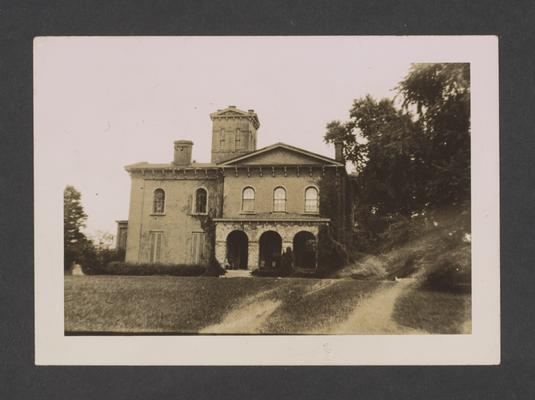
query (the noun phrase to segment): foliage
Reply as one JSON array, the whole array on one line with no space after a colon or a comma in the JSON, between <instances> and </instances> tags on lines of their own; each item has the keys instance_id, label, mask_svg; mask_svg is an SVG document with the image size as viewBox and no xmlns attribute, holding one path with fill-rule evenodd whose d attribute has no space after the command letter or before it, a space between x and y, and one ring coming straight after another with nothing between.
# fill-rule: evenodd
<instances>
[{"instance_id":1,"label":"foliage","mask_svg":"<svg viewBox=\"0 0 535 400\"><path fill-rule=\"evenodd\" d=\"M209 262L203 274L203 276L208 276L217 277L226 274L226 270L222 267L215 257L215 255L211 254Z\"/></svg>"},{"instance_id":2,"label":"foliage","mask_svg":"<svg viewBox=\"0 0 535 400\"><path fill-rule=\"evenodd\" d=\"M72 186L68 185L64 190L64 270L69 270L74 262L82 263L91 244L81 230L85 227L87 216L81 203L81 194Z\"/></svg>"},{"instance_id":3,"label":"foliage","mask_svg":"<svg viewBox=\"0 0 535 400\"><path fill-rule=\"evenodd\" d=\"M386 239L393 242L406 240L408 233L403 227L409 226L411 216L424 210L445 206L467 204L469 200L470 180L470 80L468 64L415 64L397 88L399 103L392 99L375 100L370 96L355 100L350 110L348 122L333 121L328 124L324 140L329 143L342 142L344 157L354 165L357 173L353 180L357 201L355 208L358 224L355 234L360 251L377 250L377 246Z\"/></svg>"},{"instance_id":4,"label":"foliage","mask_svg":"<svg viewBox=\"0 0 535 400\"><path fill-rule=\"evenodd\" d=\"M163 264L158 263L154 264L148 263L130 263L115 261L102 266L98 274L101 275L125 275L142 276L161 275L184 276L199 276L205 273L206 267L201 265L181 264Z\"/></svg>"},{"instance_id":5,"label":"foliage","mask_svg":"<svg viewBox=\"0 0 535 400\"><path fill-rule=\"evenodd\" d=\"M319 229L318 236L318 270L320 274L335 270L346 264L349 260L349 257L344 247L334 239L329 227L323 226Z\"/></svg>"},{"instance_id":6,"label":"foliage","mask_svg":"<svg viewBox=\"0 0 535 400\"><path fill-rule=\"evenodd\" d=\"M427 182L426 195L433 204L456 204L463 200L469 195L470 183L470 69L469 64L442 63L444 64L417 64L412 67L408 75L398 86L398 91L404 97L403 104L405 109L415 106L418 117L426 136L426 162L429 169L429 178Z\"/></svg>"}]
</instances>

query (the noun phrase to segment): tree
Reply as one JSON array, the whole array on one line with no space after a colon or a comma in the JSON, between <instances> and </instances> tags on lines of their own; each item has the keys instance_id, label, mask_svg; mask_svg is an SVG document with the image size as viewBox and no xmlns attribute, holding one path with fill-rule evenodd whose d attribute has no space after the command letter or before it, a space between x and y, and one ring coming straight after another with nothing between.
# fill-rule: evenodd
<instances>
[{"instance_id":1,"label":"tree","mask_svg":"<svg viewBox=\"0 0 535 400\"><path fill-rule=\"evenodd\" d=\"M359 205L372 214L381 217L398 214L407 216L426 207L458 204L468 198L470 185L470 81L468 64L414 64L407 76L396 88L401 99L401 107L396 107L393 99L374 100L371 96L355 100L350 111L350 120L346 122L334 121L327 123L326 142L342 142L345 158L354 164L358 173Z\"/></svg>"},{"instance_id":2,"label":"tree","mask_svg":"<svg viewBox=\"0 0 535 400\"><path fill-rule=\"evenodd\" d=\"M81 202L81 194L73 186L67 185L64 191L64 269L67 270L71 267L73 262L81 262L84 256L85 250L88 244L88 240L81 230L84 226L87 219L87 215L84 211Z\"/></svg>"},{"instance_id":3,"label":"tree","mask_svg":"<svg viewBox=\"0 0 535 400\"><path fill-rule=\"evenodd\" d=\"M403 105L405 109L414 108L425 132L427 149L426 148L428 175L426 193L430 203L439 205L450 204L457 204L468 199L470 191L470 66L466 63L443 63L439 64L414 64L405 79L398 85L397 90L403 98Z\"/></svg>"},{"instance_id":4,"label":"tree","mask_svg":"<svg viewBox=\"0 0 535 400\"><path fill-rule=\"evenodd\" d=\"M336 121L327 124L326 142L342 141L345 157L354 164L358 173L357 183L359 196L359 204L375 214L384 215L396 212L408 214L415 208L420 207L423 199L418 193L418 180L421 173L421 126L411 118L409 113L394 106L393 100L387 99L376 101L370 96L355 100L350 111L350 121L343 123Z\"/></svg>"}]
</instances>

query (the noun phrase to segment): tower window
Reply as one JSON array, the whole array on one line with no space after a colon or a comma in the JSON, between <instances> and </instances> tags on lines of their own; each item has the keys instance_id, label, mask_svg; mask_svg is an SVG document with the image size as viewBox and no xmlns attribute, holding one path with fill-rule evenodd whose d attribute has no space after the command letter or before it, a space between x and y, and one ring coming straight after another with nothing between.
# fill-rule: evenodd
<instances>
[{"instance_id":1,"label":"tower window","mask_svg":"<svg viewBox=\"0 0 535 400\"><path fill-rule=\"evenodd\" d=\"M255 196L255 192L253 188L251 187L245 187L242 193L242 210L246 212L253 212L254 210Z\"/></svg>"},{"instance_id":2,"label":"tower window","mask_svg":"<svg viewBox=\"0 0 535 400\"><path fill-rule=\"evenodd\" d=\"M220 132L220 147L223 148L224 148L225 142L225 131L223 127Z\"/></svg>"},{"instance_id":3,"label":"tower window","mask_svg":"<svg viewBox=\"0 0 535 400\"><path fill-rule=\"evenodd\" d=\"M286 210L286 190L282 187L277 187L274 191L274 198L273 211L278 212L285 212Z\"/></svg>"},{"instance_id":4,"label":"tower window","mask_svg":"<svg viewBox=\"0 0 535 400\"><path fill-rule=\"evenodd\" d=\"M163 214L165 209L165 193L163 189L158 188L154 191L153 208L153 213L156 214Z\"/></svg>"},{"instance_id":5,"label":"tower window","mask_svg":"<svg viewBox=\"0 0 535 400\"><path fill-rule=\"evenodd\" d=\"M199 213L204 214L207 212L207 192L204 188L200 188L196 190L195 199L195 213Z\"/></svg>"},{"instance_id":6,"label":"tower window","mask_svg":"<svg viewBox=\"0 0 535 400\"><path fill-rule=\"evenodd\" d=\"M241 138L240 129L236 129L235 140L235 148L237 149L241 149L242 147L242 142Z\"/></svg>"},{"instance_id":7,"label":"tower window","mask_svg":"<svg viewBox=\"0 0 535 400\"><path fill-rule=\"evenodd\" d=\"M305 192L305 212L314 213L320 212L319 211L319 195L318 191L319 190L314 187L308 187Z\"/></svg>"}]
</instances>

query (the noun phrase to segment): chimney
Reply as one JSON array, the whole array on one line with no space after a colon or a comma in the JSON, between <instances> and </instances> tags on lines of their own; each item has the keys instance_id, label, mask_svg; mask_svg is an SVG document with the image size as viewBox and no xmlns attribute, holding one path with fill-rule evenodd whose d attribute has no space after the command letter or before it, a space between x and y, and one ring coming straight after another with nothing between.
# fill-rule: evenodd
<instances>
[{"instance_id":1,"label":"chimney","mask_svg":"<svg viewBox=\"0 0 535 400\"><path fill-rule=\"evenodd\" d=\"M334 141L335 153L335 160L337 161L345 164L345 161L343 153L343 142L341 141L336 141L335 143Z\"/></svg>"},{"instance_id":2,"label":"chimney","mask_svg":"<svg viewBox=\"0 0 535 400\"><path fill-rule=\"evenodd\" d=\"M193 142L188 140L178 140L174 142L174 159L173 163L176 165L180 165L184 166L186 165L190 165L191 163L192 150Z\"/></svg>"}]
</instances>

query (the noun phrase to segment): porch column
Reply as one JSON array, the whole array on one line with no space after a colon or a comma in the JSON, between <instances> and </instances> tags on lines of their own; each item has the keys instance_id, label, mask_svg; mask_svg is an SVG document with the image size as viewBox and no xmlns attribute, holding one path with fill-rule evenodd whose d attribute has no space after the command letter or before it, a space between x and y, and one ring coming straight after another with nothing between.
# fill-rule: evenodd
<instances>
[{"instance_id":1,"label":"porch column","mask_svg":"<svg viewBox=\"0 0 535 400\"><path fill-rule=\"evenodd\" d=\"M259 245L258 241L249 241L248 246L248 268L249 270L253 270L259 268Z\"/></svg>"},{"instance_id":2,"label":"porch column","mask_svg":"<svg viewBox=\"0 0 535 400\"><path fill-rule=\"evenodd\" d=\"M217 240L216 242L215 249L215 257L222 267L225 267L226 251L226 241Z\"/></svg>"}]
</instances>

